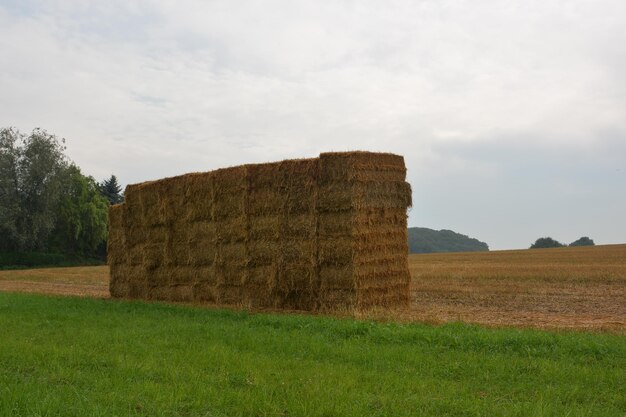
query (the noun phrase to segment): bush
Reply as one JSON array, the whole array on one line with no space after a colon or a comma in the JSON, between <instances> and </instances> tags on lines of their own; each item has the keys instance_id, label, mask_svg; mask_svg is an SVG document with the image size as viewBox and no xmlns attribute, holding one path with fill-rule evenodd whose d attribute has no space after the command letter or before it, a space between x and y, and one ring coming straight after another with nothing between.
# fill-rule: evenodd
<instances>
[{"instance_id":1,"label":"bush","mask_svg":"<svg viewBox=\"0 0 626 417\"><path fill-rule=\"evenodd\" d=\"M535 243L530 246L530 249L543 248L556 248L566 246L561 243L555 240L550 237L544 237L536 240Z\"/></svg>"},{"instance_id":2,"label":"bush","mask_svg":"<svg viewBox=\"0 0 626 417\"><path fill-rule=\"evenodd\" d=\"M591 239L588 237L582 237L577 240L569 244L570 247L585 246L595 246L595 242Z\"/></svg>"}]
</instances>

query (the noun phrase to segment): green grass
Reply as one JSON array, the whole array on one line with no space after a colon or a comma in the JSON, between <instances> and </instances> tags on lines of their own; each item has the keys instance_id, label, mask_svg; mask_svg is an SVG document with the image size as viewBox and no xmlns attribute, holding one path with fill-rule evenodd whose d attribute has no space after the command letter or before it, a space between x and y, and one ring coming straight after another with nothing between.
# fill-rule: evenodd
<instances>
[{"instance_id":1,"label":"green grass","mask_svg":"<svg viewBox=\"0 0 626 417\"><path fill-rule=\"evenodd\" d=\"M377 323L300 315L255 314L160 304L0 293L0 416L144 415L183 416L578 416L624 416L626 412L626 336L610 334L558 333L511 329L492 329L460 324L438 326Z\"/></svg>"}]
</instances>

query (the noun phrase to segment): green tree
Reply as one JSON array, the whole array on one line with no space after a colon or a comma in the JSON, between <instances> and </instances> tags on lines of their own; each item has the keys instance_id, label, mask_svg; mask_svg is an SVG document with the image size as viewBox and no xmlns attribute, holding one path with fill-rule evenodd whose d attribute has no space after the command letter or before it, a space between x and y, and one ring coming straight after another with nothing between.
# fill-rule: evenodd
<instances>
[{"instance_id":1,"label":"green tree","mask_svg":"<svg viewBox=\"0 0 626 417\"><path fill-rule=\"evenodd\" d=\"M68 163L64 154L65 148L63 141L41 129L34 129L30 135L23 135L16 129L9 128L0 130L0 169L2 176L0 183L0 227L4 233L0 238L0 249L14 251L43 250L54 227L55 212L61 193L61 174L67 169Z\"/></svg>"},{"instance_id":2,"label":"green tree","mask_svg":"<svg viewBox=\"0 0 626 417\"><path fill-rule=\"evenodd\" d=\"M20 149L18 145L19 134L13 129L2 129L0 132L0 251L8 251L19 246L20 236L17 227L20 214L18 172L17 168L19 159Z\"/></svg>"},{"instance_id":3,"label":"green tree","mask_svg":"<svg viewBox=\"0 0 626 417\"><path fill-rule=\"evenodd\" d=\"M100 191L103 196L108 200L110 204L118 204L123 202L122 187L118 183L117 179L115 175L111 175L110 179L105 179L99 186Z\"/></svg>"},{"instance_id":4,"label":"green tree","mask_svg":"<svg viewBox=\"0 0 626 417\"><path fill-rule=\"evenodd\" d=\"M555 240L550 237L543 237L536 240L535 243L530 246L530 249L545 248L555 248L561 247L565 246L561 243Z\"/></svg>"},{"instance_id":5,"label":"green tree","mask_svg":"<svg viewBox=\"0 0 626 417\"><path fill-rule=\"evenodd\" d=\"M91 177L84 176L78 167L71 164L63 175L63 191L61 195L55 221L56 226L51 241L51 246L66 252L91 255L95 254L107 238L107 219L109 202L100 193L97 182Z\"/></svg>"},{"instance_id":6,"label":"green tree","mask_svg":"<svg viewBox=\"0 0 626 417\"><path fill-rule=\"evenodd\" d=\"M585 246L594 246L595 242L591 239L590 238L585 236L580 238L573 242L569 244L570 247Z\"/></svg>"}]
</instances>

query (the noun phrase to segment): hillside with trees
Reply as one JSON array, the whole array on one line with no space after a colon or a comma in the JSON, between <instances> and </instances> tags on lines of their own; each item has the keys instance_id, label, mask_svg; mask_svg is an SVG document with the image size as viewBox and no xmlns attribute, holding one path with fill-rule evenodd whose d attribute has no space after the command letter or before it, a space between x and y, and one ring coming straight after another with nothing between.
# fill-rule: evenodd
<instances>
[{"instance_id":1,"label":"hillside with trees","mask_svg":"<svg viewBox=\"0 0 626 417\"><path fill-rule=\"evenodd\" d=\"M108 206L111 202L121 200L120 189L115 176L99 185L94 178L83 174L80 168L66 156L64 141L41 129L35 129L28 135L20 133L16 128L0 129L0 267L16 265L57 264L81 259L104 260L106 256Z\"/></svg>"},{"instance_id":2,"label":"hillside with trees","mask_svg":"<svg viewBox=\"0 0 626 417\"><path fill-rule=\"evenodd\" d=\"M435 230L427 228L416 227L408 228L408 233L409 253L424 253L447 252L489 251L489 247L486 243L459 233L449 230Z\"/></svg>"}]
</instances>

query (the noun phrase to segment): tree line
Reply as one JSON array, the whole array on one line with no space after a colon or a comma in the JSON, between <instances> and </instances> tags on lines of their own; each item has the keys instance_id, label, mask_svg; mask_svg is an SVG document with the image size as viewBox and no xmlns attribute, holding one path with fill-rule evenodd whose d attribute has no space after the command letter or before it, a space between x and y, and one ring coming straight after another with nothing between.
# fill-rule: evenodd
<instances>
[{"instance_id":1,"label":"tree line","mask_svg":"<svg viewBox=\"0 0 626 417\"><path fill-rule=\"evenodd\" d=\"M102 259L106 257L108 206L122 201L121 189L114 175L99 184L92 176L83 174L80 168L65 155L65 141L40 128L26 135L14 128L2 128L0 132L0 253L59 253L81 257L94 257Z\"/></svg>"}]
</instances>

